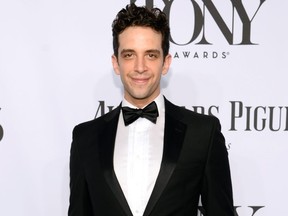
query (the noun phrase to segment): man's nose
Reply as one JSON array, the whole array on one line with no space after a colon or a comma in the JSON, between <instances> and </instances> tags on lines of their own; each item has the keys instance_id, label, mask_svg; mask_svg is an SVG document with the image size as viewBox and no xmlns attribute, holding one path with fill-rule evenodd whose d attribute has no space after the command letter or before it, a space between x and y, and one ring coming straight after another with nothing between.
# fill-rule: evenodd
<instances>
[{"instance_id":1,"label":"man's nose","mask_svg":"<svg viewBox=\"0 0 288 216\"><path fill-rule=\"evenodd\" d=\"M139 73L141 73L145 72L147 68L146 66L146 62L144 57L137 57L136 61L135 62L135 71Z\"/></svg>"}]
</instances>

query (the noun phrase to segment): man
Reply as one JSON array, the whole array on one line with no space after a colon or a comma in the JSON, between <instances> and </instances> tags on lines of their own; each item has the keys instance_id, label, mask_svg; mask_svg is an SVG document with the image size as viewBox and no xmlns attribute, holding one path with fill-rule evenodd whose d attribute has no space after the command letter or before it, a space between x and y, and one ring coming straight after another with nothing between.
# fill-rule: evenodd
<instances>
[{"instance_id":1,"label":"man","mask_svg":"<svg viewBox=\"0 0 288 216\"><path fill-rule=\"evenodd\" d=\"M224 138L221 133L219 121L214 117L201 115L172 104L160 92L160 82L161 76L167 74L171 61L171 56L169 52L169 29L165 14L156 8L150 10L144 7L138 7L132 4L119 12L113 23L113 42L114 54L111 59L116 74L120 75L124 88L124 97L120 106L107 114L94 120L76 126L73 133L70 164L71 192L68 216L136 216L141 215L148 216L196 216L200 196L205 216L233 216L232 189L228 159Z\"/></svg>"}]
</instances>

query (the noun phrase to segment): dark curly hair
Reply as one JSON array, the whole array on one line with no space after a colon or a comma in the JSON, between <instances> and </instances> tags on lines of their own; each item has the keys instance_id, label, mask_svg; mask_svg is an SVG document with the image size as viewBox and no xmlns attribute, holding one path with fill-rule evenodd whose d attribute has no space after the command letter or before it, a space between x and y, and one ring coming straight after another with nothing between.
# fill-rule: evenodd
<instances>
[{"instance_id":1,"label":"dark curly hair","mask_svg":"<svg viewBox=\"0 0 288 216\"><path fill-rule=\"evenodd\" d=\"M159 8L155 8L149 9L146 7L139 7L134 4L127 5L126 7L119 11L117 15L112 24L113 45L114 55L118 58L119 39L119 35L128 27L134 26L138 26L149 27L158 32L162 34L162 46L164 57L168 55L169 51L169 44L170 30L168 21L164 12L162 12Z\"/></svg>"}]
</instances>

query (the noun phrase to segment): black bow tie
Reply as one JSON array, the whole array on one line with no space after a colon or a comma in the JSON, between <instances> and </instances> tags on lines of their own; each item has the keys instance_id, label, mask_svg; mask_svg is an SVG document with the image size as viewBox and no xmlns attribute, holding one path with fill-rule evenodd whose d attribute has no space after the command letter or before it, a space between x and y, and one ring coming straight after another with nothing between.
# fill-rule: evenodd
<instances>
[{"instance_id":1,"label":"black bow tie","mask_svg":"<svg viewBox=\"0 0 288 216\"><path fill-rule=\"evenodd\" d=\"M159 115L156 103L154 101L148 105L143 109L135 109L128 107L122 107L123 116L125 125L126 126L130 124L136 120L140 117L146 118L147 119L156 124L157 118Z\"/></svg>"}]
</instances>

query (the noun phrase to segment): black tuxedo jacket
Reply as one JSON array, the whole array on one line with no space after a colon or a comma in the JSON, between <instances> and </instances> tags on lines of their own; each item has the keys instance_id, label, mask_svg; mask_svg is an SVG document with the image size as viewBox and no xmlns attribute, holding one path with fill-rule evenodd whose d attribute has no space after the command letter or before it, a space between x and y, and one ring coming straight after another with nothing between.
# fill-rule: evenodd
<instances>
[{"instance_id":1,"label":"black tuxedo jacket","mask_svg":"<svg viewBox=\"0 0 288 216\"><path fill-rule=\"evenodd\" d=\"M232 190L228 157L224 138L220 131L220 125L217 118L196 113L174 105L165 99L165 129L163 157L159 174L154 188L143 216L196 216L200 194L203 208L206 216L233 216L233 207ZM119 184L113 169L113 156L114 144L120 110L120 106L112 111L92 121L80 124L74 128L70 162L70 202L68 216L133 216Z\"/></svg>"}]
</instances>

